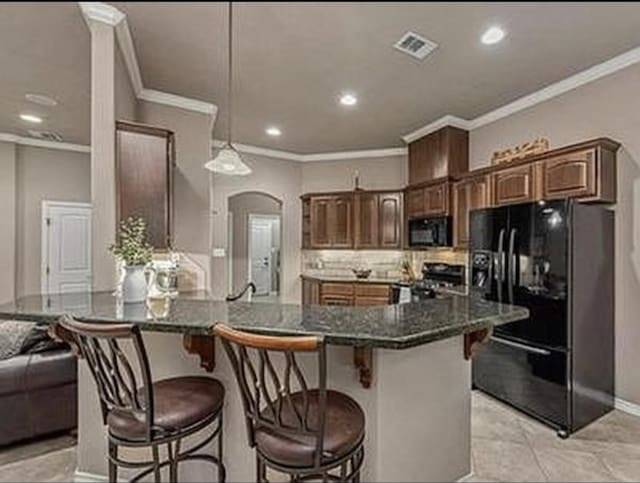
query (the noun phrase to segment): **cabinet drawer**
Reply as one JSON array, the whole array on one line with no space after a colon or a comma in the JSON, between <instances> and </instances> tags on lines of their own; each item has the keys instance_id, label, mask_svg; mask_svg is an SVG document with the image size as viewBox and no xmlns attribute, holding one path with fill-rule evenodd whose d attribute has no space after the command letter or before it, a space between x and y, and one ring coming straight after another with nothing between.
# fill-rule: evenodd
<instances>
[{"instance_id":1,"label":"cabinet drawer","mask_svg":"<svg viewBox=\"0 0 640 483\"><path fill-rule=\"evenodd\" d=\"M596 157L595 149L590 149L547 160L543 164L543 186L544 198L549 199L554 198L577 197L587 197L596 195Z\"/></svg>"},{"instance_id":2,"label":"cabinet drawer","mask_svg":"<svg viewBox=\"0 0 640 483\"><path fill-rule=\"evenodd\" d=\"M539 166L535 164L530 164L501 170L492 175L493 183L493 190L495 197L495 204L500 205L517 203L531 201L537 199L536 191L536 173Z\"/></svg>"},{"instance_id":3,"label":"cabinet drawer","mask_svg":"<svg viewBox=\"0 0 640 483\"><path fill-rule=\"evenodd\" d=\"M368 306L385 305L389 305L390 303L389 297L368 297L362 296L360 297L356 296L355 301L355 306Z\"/></svg>"},{"instance_id":4,"label":"cabinet drawer","mask_svg":"<svg viewBox=\"0 0 640 483\"><path fill-rule=\"evenodd\" d=\"M353 305L353 296L335 295L331 295L323 294L321 298L321 305L342 306L349 306Z\"/></svg>"},{"instance_id":5,"label":"cabinet drawer","mask_svg":"<svg viewBox=\"0 0 640 483\"><path fill-rule=\"evenodd\" d=\"M388 302L390 288L388 285L378 284L357 284L355 287L355 293L356 297L374 297L385 298Z\"/></svg>"},{"instance_id":6,"label":"cabinet drawer","mask_svg":"<svg viewBox=\"0 0 640 483\"><path fill-rule=\"evenodd\" d=\"M349 283L322 283L322 295L332 295L353 296L354 292L354 288L353 284Z\"/></svg>"}]
</instances>

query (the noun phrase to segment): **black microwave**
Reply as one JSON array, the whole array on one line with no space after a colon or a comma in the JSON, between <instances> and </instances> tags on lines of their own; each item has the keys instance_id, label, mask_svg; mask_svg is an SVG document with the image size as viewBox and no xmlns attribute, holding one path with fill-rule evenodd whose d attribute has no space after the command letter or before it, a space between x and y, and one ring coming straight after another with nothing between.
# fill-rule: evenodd
<instances>
[{"instance_id":1,"label":"black microwave","mask_svg":"<svg viewBox=\"0 0 640 483\"><path fill-rule=\"evenodd\" d=\"M452 222L450 216L440 216L436 217L426 217L410 219L408 223L408 239L410 247L446 247L452 245Z\"/></svg>"}]
</instances>

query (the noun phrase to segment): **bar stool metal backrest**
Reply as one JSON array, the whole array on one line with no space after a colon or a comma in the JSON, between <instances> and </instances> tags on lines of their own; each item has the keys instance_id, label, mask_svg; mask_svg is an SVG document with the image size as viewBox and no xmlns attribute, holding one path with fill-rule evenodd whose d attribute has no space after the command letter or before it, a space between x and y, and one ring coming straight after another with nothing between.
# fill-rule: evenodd
<instances>
[{"instance_id":1,"label":"bar stool metal backrest","mask_svg":"<svg viewBox=\"0 0 640 483\"><path fill-rule=\"evenodd\" d=\"M99 396L103 418L105 424L109 413L115 410L125 414L131 414L136 420L144 422L147 443L153 439L154 404L153 388L147 353L138 327L131 324L96 324L79 322L65 315L60 321L60 325L72 334L81 356L85 359L96 384ZM133 365L119 342L130 343L135 353L135 362Z\"/></svg>"},{"instance_id":2,"label":"bar stool metal backrest","mask_svg":"<svg viewBox=\"0 0 640 483\"><path fill-rule=\"evenodd\" d=\"M255 433L257 429L267 428L281 434L295 435L315 439L314 468L320 468L322 464L324 438L325 434L327 393L326 388L326 348L321 337L277 337L256 335L235 330L223 324L217 324L214 329L215 335L219 336L231 363L239 385L246 419L250 447L256 447ZM304 373L295 355L299 353L315 353L318 361L318 388L310 388ZM281 364L274 363L274 354L280 354ZM312 397L316 404L311 404Z\"/></svg>"}]
</instances>

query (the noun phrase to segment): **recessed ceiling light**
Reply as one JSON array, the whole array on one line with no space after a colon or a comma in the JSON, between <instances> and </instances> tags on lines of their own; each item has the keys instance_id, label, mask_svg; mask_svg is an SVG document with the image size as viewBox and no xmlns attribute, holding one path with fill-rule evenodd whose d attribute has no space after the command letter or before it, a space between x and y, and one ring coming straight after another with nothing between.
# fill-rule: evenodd
<instances>
[{"instance_id":1,"label":"recessed ceiling light","mask_svg":"<svg viewBox=\"0 0 640 483\"><path fill-rule=\"evenodd\" d=\"M29 101L41 105L52 107L57 105L58 103L56 100L48 96L40 94L26 93L25 98Z\"/></svg>"},{"instance_id":2,"label":"recessed ceiling light","mask_svg":"<svg viewBox=\"0 0 640 483\"><path fill-rule=\"evenodd\" d=\"M20 118L24 121L32 123L42 123L42 118L38 116L30 114L20 114Z\"/></svg>"},{"instance_id":3,"label":"recessed ceiling light","mask_svg":"<svg viewBox=\"0 0 640 483\"><path fill-rule=\"evenodd\" d=\"M270 127L266 129L266 133L270 136L276 137L281 135L282 133L280 129L276 127Z\"/></svg>"},{"instance_id":4,"label":"recessed ceiling light","mask_svg":"<svg viewBox=\"0 0 640 483\"><path fill-rule=\"evenodd\" d=\"M353 106L357 103L357 99L355 95L351 94L345 94L341 96L340 101L341 104L347 106Z\"/></svg>"},{"instance_id":5,"label":"recessed ceiling light","mask_svg":"<svg viewBox=\"0 0 640 483\"><path fill-rule=\"evenodd\" d=\"M494 26L488 29L482 36L481 39L482 43L489 45L499 43L505 36L505 32L500 27Z\"/></svg>"}]
</instances>

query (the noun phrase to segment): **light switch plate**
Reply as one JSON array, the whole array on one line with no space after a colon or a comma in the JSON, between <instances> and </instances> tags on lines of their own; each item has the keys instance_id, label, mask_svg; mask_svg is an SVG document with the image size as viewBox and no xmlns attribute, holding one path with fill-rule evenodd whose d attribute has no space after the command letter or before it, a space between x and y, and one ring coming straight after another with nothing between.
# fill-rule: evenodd
<instances>
[{"instance_id":1,"label":"light switch plate","mask_svg":"<svg viewBox=\"0 0 640 483\"><path fill-rule=\"evenodd\" d=\"M225 248L213 248L212 253L212 257L217 258L223 258L226 256L226 252Z\"/></svg>"}]
</instances>

